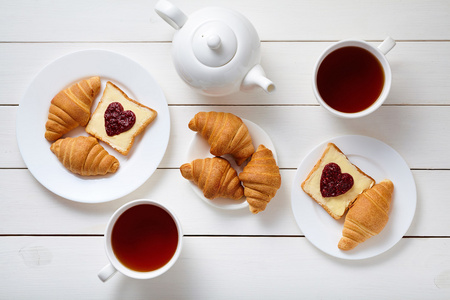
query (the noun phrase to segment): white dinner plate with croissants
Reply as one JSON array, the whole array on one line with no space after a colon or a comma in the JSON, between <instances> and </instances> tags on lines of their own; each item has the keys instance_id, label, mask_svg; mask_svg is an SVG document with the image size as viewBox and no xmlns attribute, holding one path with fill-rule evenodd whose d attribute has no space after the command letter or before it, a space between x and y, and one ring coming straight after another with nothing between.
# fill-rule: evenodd
<instances>
[{"instance_id":1,"label":"white dinner plate with croissants","mask_svg":"<svg viewBox=\"0 0 450 300\"><path fill-rule=\"evenodd\" d=\"M304 159L299 166L294 179L291 196L291 203L294 216L299 227L307 239L317 248L330 255L339 258L353 260L370 258L385 252L390 249L405 235L414 217L417 199L415 182L410 169L399 153L385 143L370 137L353 135L335 137L322 143L313 149ZM361 242L357 238L357 246L350 250L342 250L338 248L343 232L345 220L350 210L339 219L335 219L320 205L304 192L301 186L319 160L322 154L327 147L328 143L334 143L347 157L349 161L375 180L375 185L386 179L392 181L394 187L388 212L388 217L381 215L379 219L385 218L387 222L378 234L374 230L364 226L365 230L371 230L374 235ZM366 209L361 215L366 215L374 220L378 218L375 214L384 214L384 212ZM357 207L359 197L349 209L361 211ZM349 217L348 228L355 224L362 225Z\"/></svg>"},{"instance_id":2,"label":"white dinner plate with croissants","mask_svg":"<svg viewBox=\"0 0 450 300\"><path fill-rule=\"evenodd\" d=\"M207 199L204 195L202 191L193 181L189 181L190 184L195 194L206 203L217 208L227 210L238 210L244 208L248 208L249 205L245 197L238 200L229 199L229 198L220 197L213 199ZM261 144L271 150L275 161L277 161L276 151L272 141L268 134L258 125L246 119L241 119L247 127L252 138L252 142L255 149ZM201 135L197 133L193 137L189 146L186 157L186 161L189 162L199 158L215 157L210 152L211 147L205 139ZM237 165L232 156L227 154L222 157L227 159L231 166L236 170L237 174L241 173L246 163L245 161L241 166Z\"/></svg>"},{"instance_id":3,"label":"white dinner plate with croissants","mask_svg":"<svg viewBox=\"0 0 450 300\"><path fill-rule=\"evenodd\" d=\"M153 174L163 157L168 144L170 132L170 117L167 102L161 89L148 71L136 62L122 55L113 52L101 50L85 50L68 54L47 65L32 81L19 105L16 127L19 148L24 161L29 170L38 181L53 193L70 200L87 203L96 203L109 201L125 196L139 187ZM116 158L120 164L117 170L106 175L84 176L73 173L64 166L50 149L52 142L48 141L45 136L50 104L54 96L76 83L92 76L99 76L101 82L100 92L93 101L91 109L91 115L95 111L104 91L108 81L112 82L131 98L156 111L157 116L134 140L131 150L125 156L104 142L98 141L108 153ZM80 126L63 135L62 138L69 137L89 136L84 127Z\"/></svg>"}]
</instances>

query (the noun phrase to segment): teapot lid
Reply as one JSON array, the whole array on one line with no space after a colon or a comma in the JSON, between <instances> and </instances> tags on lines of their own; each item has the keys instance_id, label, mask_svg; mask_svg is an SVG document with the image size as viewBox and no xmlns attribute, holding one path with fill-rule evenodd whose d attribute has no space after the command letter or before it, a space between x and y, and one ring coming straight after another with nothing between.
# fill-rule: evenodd
<instances>
[{"instance_id":1,"label":"teapot lid","mask_svg":"<svg viewBox=\"0 0 450 300\"><path fill-rule=\"evenodd\" d=\"M215 21L209 21L202 24L197 28L192 38L192 49L195 56L202 64L211 67L219 67L226 64L235 56L237 49L237 39L235 34L231 28L224 22L213 20Z\"/></svg>"}]
</instances>

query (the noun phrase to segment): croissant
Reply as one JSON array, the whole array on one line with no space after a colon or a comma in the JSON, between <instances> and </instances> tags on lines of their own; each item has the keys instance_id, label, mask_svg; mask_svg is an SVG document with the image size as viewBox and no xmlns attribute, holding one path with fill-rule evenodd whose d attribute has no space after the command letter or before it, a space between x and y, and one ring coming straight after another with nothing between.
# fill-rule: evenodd
<instances>
[{"instance_id":1,"label":"croissant","mask_svg":"<svg viewBox=\"0 0 450 300\"><path fill-rule=\"evenodd\" d=\"M380 233L387 223L389 218L388 214L390 207L394 186L390 180L386 179L375 185L358 196L353 205L349 210L345 219L342 236L337 247L342 250L350 250L354 248L359 244L371 237Z\"/></svg>"},{"instance_id":2,"label":"croissant","mask_svg":"<svg viewBox=\"0 0 450 300\"><path fill-rule=\"evenodd\" d=\"M229 198L237 200L243 197L243 188L236 172L227 160L219 157L212 158L197 159L189 163L184 164L179 168L183 177L194 182L203 192L204 196L209 199L213 199L219 197Z\"/></svg>"},{"instance_id":3,"label":"croissant","mask_svg":"<svg viewBox=\"0 0 450 300\"><path fill-rule=\"evenodd\" d=\"M276 164L272 151L263 145L259 145L256 151L252 156L251 159L239 175L239 178L242 182L244 186L244 194L249 205L249 209L253 214L257 214L259 212L264 211L267 205L275 195L281 184L281 177L278 166Z\"/></svg>"},{"instance_id":4,"label":"croissant","mask_svg":"<svg viewBox=\"0 0 450 300\"><path fill-rule=\"evenodd\" d=\"M90 118L90 112L93 101L99 92L101 83L99 77L91 77L91 78L80 81L74 84L68 88L61 91L51 100L51 104L49 110L48 119L45 126L46 126L45 138L49 141L55 141L71 130L79 126L86 126Z\"/></svg>"},{"instance_id":5,"label":"croissant","mask_svg":"<svg viewBox=\"0 0 450 300\"><path fill-rule=\"evenodd\" d=\"M240 118L230 113L216 112L199 112L190 121L188 126L192 130L200 133L200 135L206 139L211 147L210 149L210 153L216 156L221 156L225 154L231 154L235 159L237 164L240 165L253 154L255 150L247 127Z\"/></svg>"},{"instance_id":6,"label":"croissant","mask_svg":"<svg viewBox=\"0 0 450 300\"><path fill-rule=\"evenodd\" d=\"M111 155L98 143L97 139L93 137L80 136L75 138L68 137L63 139L60 139L53 143L50 148L51 150L63 164L67 169L74 173L87 176L94 175L104 175L108 173L115 173L119 166L119 162L115 157Z\"/></svg>"}]
</instances>

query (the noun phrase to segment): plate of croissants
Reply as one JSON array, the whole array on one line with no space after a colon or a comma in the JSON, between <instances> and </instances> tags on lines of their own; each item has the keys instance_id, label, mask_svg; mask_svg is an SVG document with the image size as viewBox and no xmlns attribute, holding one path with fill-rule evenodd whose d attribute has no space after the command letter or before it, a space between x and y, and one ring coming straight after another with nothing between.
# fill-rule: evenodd
<instances>
[{"instance_id":1,"label":"plate of croissants","mask_svg":"<svg viewBox=\"0 0 450 300\"><path fill-rule=\"evenodd\" d=\"M281 178L278 166L275 148L270 138L262 128L249 120L243 119L231 113L210 111L197 113L191 120L188 125L190 129L196 132L189 146L186 158L187 162L180 167L180 171L183 177L188 179L192 188L199 198L214 207L227 210L234 210L247 208L254 214L264 211L280 187L281 183Z\"/></svg>"},{"instance_id":2,"label":"plate of croissants","mask_svg":"<svg viewBox=\"0 0 450 300\"><path fill-rule=\"evenodd\" d=\"M113 52L101 50L85 50L68 54L50 63L34 78L20 102L16 122L17 140L22 157L29 170L36 179L49 190L64 198L78 202L93 203L105 202L123 197L138 188L153 174L163 157L167 147L170 133L170 117L167 103L162 90L147 70L136 62L122 55Z\"/></svg>"},{"instance_id":3,"label":"plate of croissants","mask_svg":"<svg viewBox=\"0 0 450 300\"><path fill-rule=\"evenodd\" d=\"M409 167L399 153L385 143L370 137L355 135L347 135L330 139L315 147L304 159L298 167L294 180L291 195L291 205L296 222L307 239L320 250L332 256L348 260L364 259L378 255L390 249L405 235L414 217L417 199L415 182Z\"/></svg>"}]
</instances>

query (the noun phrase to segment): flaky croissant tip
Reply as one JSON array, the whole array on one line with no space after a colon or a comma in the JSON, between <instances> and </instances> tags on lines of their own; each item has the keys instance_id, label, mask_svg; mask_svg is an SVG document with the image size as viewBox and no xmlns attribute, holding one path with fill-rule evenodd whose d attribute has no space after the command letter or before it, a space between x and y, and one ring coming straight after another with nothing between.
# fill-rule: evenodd
<instances>
[{"instance_id":1,"label":"flaky croissant tip","mask_svg":"<svg viewBox=\"0 0 450 300\"><path fill-rule=\"evenodd\" d=\"M257 214L262 210L257 209L252 206L249 206L249 209L252 214Z\"/></svg>"},{"instance_id":2,"label":"flaky croissant tip","mask_svg":"<svg viewBox=\"0 0 450 300\"><path fill-rule=\"evenodd\" d=\"M197 131L198 129L195 123L195 118L193 118L193 120L192 118L188 124L189 129L191 129L193 131Z\"/></svg>"},{"instance_id":3,"label":"flaky croissant tip","mask_svg":"<svg viewBox=\"0 0 450 300\"><path fill-rule=\"evenodd\" d=\"M121 164L117 161L118 162L114 162L110 168L109 170L111 173L115 173L118 169L120 165Z\"/></svg>"},{"instance_id":4,"label":"flaky croissant tip","mask_svg":"<svg viewBox=\"0 0 450 300\"><path fill-rule=\"evenodd\" d=\"M191 163L185 163L180 167L180 171L182 175L185 179L192 180L193 180L192 171L192 167Z\"/></svg>"},{"instance_id":5,"label":"flaky croissant tip","mask_svg":"<svg viewBox=\"0 0 450 300\"><path fill-rule=\"evenodd\" d=\"M354 249L359 243L345 237L342 237L339 242L338 244L338 248L341 250L346 251Z\"/></svg>"}]
</instances>

